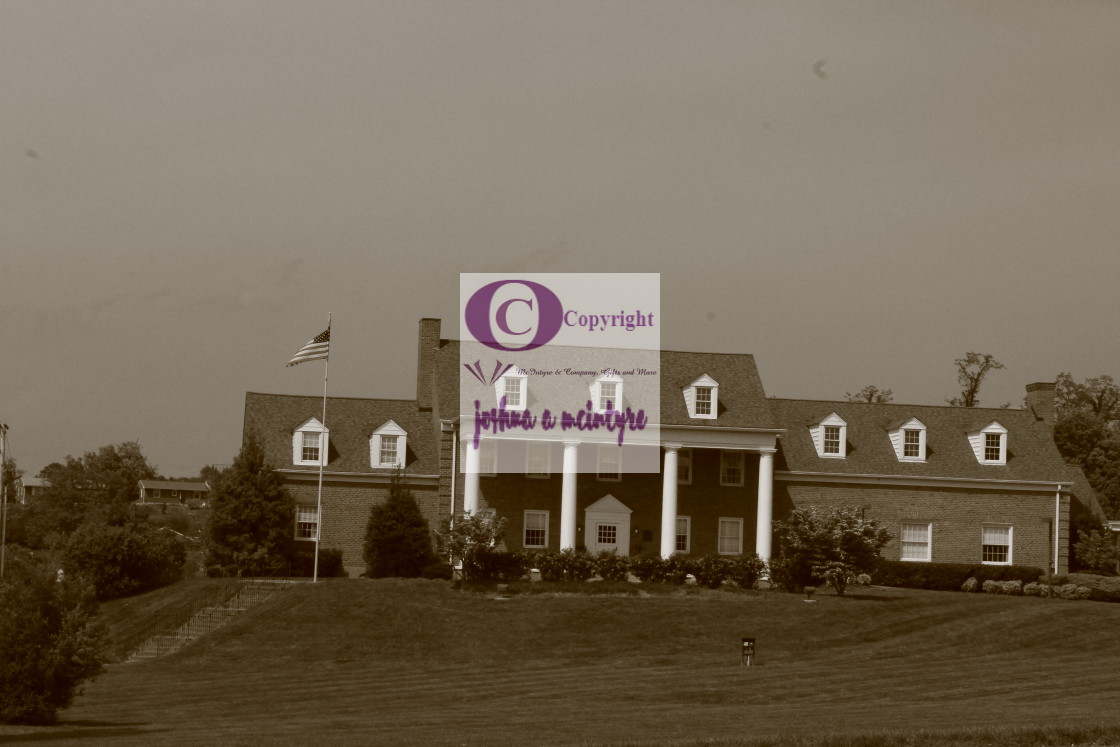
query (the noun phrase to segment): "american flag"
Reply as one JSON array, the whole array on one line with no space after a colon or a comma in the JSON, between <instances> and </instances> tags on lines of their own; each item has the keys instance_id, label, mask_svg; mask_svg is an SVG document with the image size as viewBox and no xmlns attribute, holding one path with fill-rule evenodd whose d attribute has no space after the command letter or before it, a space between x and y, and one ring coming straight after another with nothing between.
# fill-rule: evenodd
<instances>
[{"instance_id":1,"label":"american flag","mask_svg":"<svg viewBox=\"0 0 1120 747\"><path fill-rule=\"evenodd\" d=\"M302 347L297 353L286 365L290 367L306 361L321 359L328 359L329 351L330 327L318 335Z\"/></svg>"}]
</instances>

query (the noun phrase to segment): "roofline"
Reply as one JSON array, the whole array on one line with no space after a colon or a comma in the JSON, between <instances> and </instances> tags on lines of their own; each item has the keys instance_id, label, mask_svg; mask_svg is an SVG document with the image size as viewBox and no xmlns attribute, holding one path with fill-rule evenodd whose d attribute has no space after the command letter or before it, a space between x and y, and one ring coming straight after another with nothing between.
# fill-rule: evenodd
<instances>
[{"instance_id":1,"label":"roofline","mask_svg":"<svg viewBox=\"0 0 1120 747\"><path fill-rule=\"evenodd\" d=\"M379 473L339 472L330 472L324 471L322 476L324 480L332 479L342 481L372 484L390 484L394 476L393 472ZM419 474L403 473L402 478L405 484L439 486L439 474ZM319 472L287 469L277 469L275 471L289 478L314 482L319 480Z\"/></svg>"},{"instance_id":2,"label":"roofline","mask_svg":"<svg viewBox=\"0 0 1120 747\"><path fill-rule=\"evenodd\" d=\"M328 396L327 400L352 400L368 402L396 402L417 403L417 399L389 398L376 398L344 396ZM246 391L246 395L252 395L272 397L279 397L309 399L321 402L323 398L321 395L299 395L275 393Z\"/></svg>"},{"instance_id":3,"label":"roofline","mask_svg":"<svg viewBox=\"0 0 1120 747\"><path fill-rule=\"evenodd\" d=\"M903 475L884 475L865 473L856 474L812 472L785 470L775 470L773 479L788 482L819 482L859 484L874 484L896 486L975 488L985 490L1004 490L1009 489L1036 492L1052 493L1056 488L1058 492L1071 490L1074 482L1066 480L1060 481L1041 481L974 478L938 477Z\"/></svg>"},{"instance_id":4,"label":"roofline","mask_svg":"<svg viewBox=\"0 0 1120 747\"><path fill-rule=\"evenodd\" d=\"M996 412L1029 412L1029 408L973 407L968 408L955 406L947 404L940 404L896 403L895 402L885 403L852 402L845 400L823 399L786 398L773 396L766 399L782 402L787 402L833 404L864 406L868 405L894 407L916 407L959 410L972 412L989 410Z\"/></svg>"}]
</instances>

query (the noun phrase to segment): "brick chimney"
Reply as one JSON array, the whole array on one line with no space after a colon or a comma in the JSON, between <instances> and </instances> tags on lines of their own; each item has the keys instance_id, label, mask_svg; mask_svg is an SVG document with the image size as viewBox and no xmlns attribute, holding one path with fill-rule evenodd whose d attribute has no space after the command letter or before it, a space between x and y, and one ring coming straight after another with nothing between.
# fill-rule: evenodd
<instances>
[{"instance_id":1,"label":"brick chimney","mask_svg":"<svg viewBox=\"0 0 1120 747\"><path fill-rule=\"evenodd\" d=\"M1052 382L1037 382L1026 385L1026 398L1028 407L1033 413L1037 419L1053 425L1056 419L1056 405L1055 400L1056 384Z\"/></svg>"},{"instance_id":2,"label":"brick chimney","mask_svg":"<svg viewBox=\"0 0 1120 747\"><path fill-rule=\"evenodd\" d=\"M422 318L419 323L416 397L419 409L424 410L431 410L433 402L433 393L436 351L439 347L441 320L433 318Z\"/></svg>"}]
</instances>

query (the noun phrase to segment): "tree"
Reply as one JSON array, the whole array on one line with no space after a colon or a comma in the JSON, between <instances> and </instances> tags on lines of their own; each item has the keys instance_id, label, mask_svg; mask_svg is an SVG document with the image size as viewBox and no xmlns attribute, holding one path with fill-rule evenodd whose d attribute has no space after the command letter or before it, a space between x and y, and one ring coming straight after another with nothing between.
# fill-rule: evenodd
<instances>
[{"instance_id":1,"label":"tree","mask_svg":"<svg viewBox=\"0 0 1120 747\"><path fill-rule=\"evenodd\" d=\"M142 520L119 526L91 523L85 523L69 536L63 547L62 568L67 574L82 574L92 582L98 599L106 600L167 585L181 578L187 550L182 540L172 532L160 531Z\"/></svg>"},{"instance_id":2,"label":"tree","mask_svg":"<svg viewBox=\"0 0 1120 747\"><path fill-rule=\"evenodd\" d=\"M364 556L367 567L367 575L372 578L397 577L415 578L420 576L425 568L435 561L429 526L399 470L393 476L387 502L372 507L367 525L364 548Z\"/></svg>"},{"instance_id":3,"label":"tree","mask_svg":"<svg viewBox=\"0 0 1120 747\"><path fill-rule=\"evenodd\" d=\"M875 404L881 404L893 402L893 391L890 389L881 389L874 385L867 385L862 389L855 393L846 392L845 397L848 402L863 402Z\"/></svg>"},{"instance_id":4,"label":"tree","mask_svg":"<svg viewBox=\"0 0 1120 747\"><path fill-rule=\"evenodd\" d=\"M231 468L211 490L211 512L208 530L208 564L219 566L227 571L254 574L266 573L289 560L292 554L294 542L295 503L284 487L282 477L267 463L263 448L255 435L250 432Z\"/></svg>"},{"instance_id":5,"label":"tree","mask_svg":"<svg viewBox=\"0 0 1120 747\"><path fill-rule=\"evenodd\" d=\"M1074 545L1075 557L1083 566L1097 573L1110 573L1116 571L1120 556L1108 525L1089 531L1077 531L1079 541Z\"/></svg>"},{"instance_id":6,"label":"tree","mask_svg":"<svg viewBox=\"0 0 1120 747\"><path fill-rule=\"evenodd\" d=\"M1081 468L1107 516L1112 517L1120 516L1120 436L1102 420L1086 409L1074 409L1058 419L1054 428L1054 441L1065 461Z\"/></svg>"},{"instance_id":7,"label":"tree","mask_svg":"<svg viewBox=\"0 0 1120 747\"><path fill-rule=\"evenodd\" d=\"M485 569L489 565L487 556L502 542L506 525L506 519L491 513L472 514L467 511L447 523L439 535L441 552L449 554L453 563L461 563L463 580L469 582L486 576Z\"/></svg>"},{"instance_id":8,"label":"tree","mask_svg":"<svg viewBox=\"0 0 1120 747\"><path fill-rule=\"evenodd\" d=\"M0 585L0 692L0 723L46 724L55 722L58 711L68 707L84 682L102 673L106 638L104 629L94 618L96 609L92 586L84 579L68 576L58 578L52 569L36 563L25 552L17 557Z\"/></svg>"},{"instance_id":9,"label":"tree","mask_svg":"<svg viewBox=\"0 0 1120 747\"><path fill-rule=\"evenodd\" d=\"M786 586L800 587L821 581L829 582L840 595L844 594L848 578L873 570L878 560L878 553L891 538L890 532L875 521L865 519L860 509L848 507L834 507L822 508L809 506L793 510L786 520L775 522L774 532L779 548L777 562L772 564L772 574Z\"/></svg>"},{"instance_id":10,"label":"tree","mask_svg":"<svg viewBox=\"0 0 1120 747\"><path fill-rule=\"evenodd\" d=\"M1056 381L1055 401L1058 419L1080 413L1088 414L1106 424L1116 419L1120 413L1120 389L1111 376L1105 375L1085 379L1081 384L1076 383L1071 374L1063 372L1058 374Z\"/></svg>"},{"instance_id":11,"label":"tree","mask_svg":"<svg viewBox=\"0 0 1120 747\"><path fill-rule=\"evenodd\" d=\"M978 393L984 379L990 371L995 370L1006 369L1003 364L995 360L991 354L984 353L968 352L964 358L956 359L955 363L957 368L957 380L962 389L960 396L945 400L951 405L959 407L976 407L979 403Z\"/></svg>"},{"instance_id":12,"label":"tree","mask_svg":"<svg viewBox=\"0 0 1120 747\"><path fill-rule=\"evenodd\" d=\"M50 487L46 492L57 489L71 489L83 492L89 500L100 503L125 502L135 502L139 497L139 481L143 479L157 479L158 474L143 454L138 442L133 441L112 445L102 446L96 451L88 451L79 459L68 455L64 463L55 462L44 468L38 475L50 481Z\"/></svg>"}]
</instances>

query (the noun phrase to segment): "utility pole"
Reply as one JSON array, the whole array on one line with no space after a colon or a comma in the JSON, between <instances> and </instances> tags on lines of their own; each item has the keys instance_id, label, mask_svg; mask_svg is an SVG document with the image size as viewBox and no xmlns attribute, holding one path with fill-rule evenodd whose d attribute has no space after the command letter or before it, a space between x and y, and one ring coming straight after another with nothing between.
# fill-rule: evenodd
<instances>
[{"instance_id":1,"label":"utility pole","mask_svg":"<svg viewBox=\"0 0 1120 747\"><path fill-rule=\"evenodd\" d=\"M7 482L5 478L7 461L7 434L8 428L7 424L0 423L0 580L4 577L6 542L7 491Z\"/></svg>"}]
</instances>

